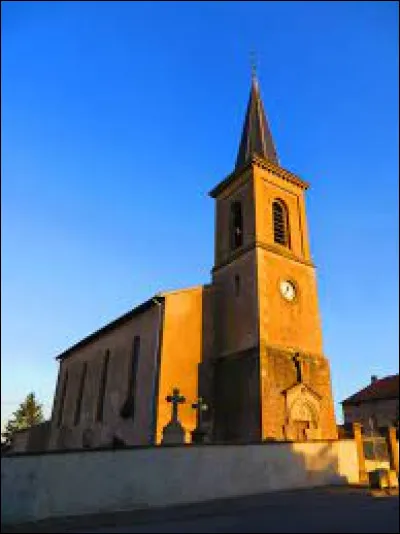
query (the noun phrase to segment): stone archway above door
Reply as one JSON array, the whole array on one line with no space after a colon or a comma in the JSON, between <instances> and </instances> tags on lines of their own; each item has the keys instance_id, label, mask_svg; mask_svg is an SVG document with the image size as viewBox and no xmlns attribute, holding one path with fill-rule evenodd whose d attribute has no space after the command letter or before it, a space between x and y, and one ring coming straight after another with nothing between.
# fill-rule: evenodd
<instances>
[{"instance_id":1,"label":"stone archway above door","mask_svg":"<svg viewBox=\"0 0 400 534\"><path fill-rule=\"evenodd\" d=\"M303 441L315 439L319 439L320 435L320 407L321 397L307 386L301 383L293 386L287 389L282 392L285 396L286 423L284 428L286 440Z\"/></svg>"}]
</instances>

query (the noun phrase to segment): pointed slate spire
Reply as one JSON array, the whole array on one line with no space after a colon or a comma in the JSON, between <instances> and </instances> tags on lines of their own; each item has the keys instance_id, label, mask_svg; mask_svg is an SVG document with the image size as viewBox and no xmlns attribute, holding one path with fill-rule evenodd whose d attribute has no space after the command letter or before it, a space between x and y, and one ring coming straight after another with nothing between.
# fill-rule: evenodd
<instances>
[{"instance_id":1,"label":"pointed slate spire","mask_svg":"<svg viewBox=\"0 0 400 534\"><path fill-rule=\"evenodd\" d=\"M262 103L257 79L253 68L251 88L240 144L235 166L235 170L246 164L254 154L258 155L279 166L279 163L277 155Z\"/></svg>"}]
</instances>

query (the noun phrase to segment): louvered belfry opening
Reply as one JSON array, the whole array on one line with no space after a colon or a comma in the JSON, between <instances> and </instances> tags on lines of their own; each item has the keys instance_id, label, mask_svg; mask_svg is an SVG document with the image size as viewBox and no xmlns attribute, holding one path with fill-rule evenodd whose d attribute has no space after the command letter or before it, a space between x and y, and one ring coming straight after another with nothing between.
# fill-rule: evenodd
<instances>
[{"instance_id":1,"label":"louvered belfry opening","mask_svg":"<svg viewBox=\"0 0 400 534\"><path fill-rule=\"evenodd\" d=\"M289 246L288 223L288 215L286 207L281 201L275 200L272 205L273 213L273 219L274 241L277 243L285 246Z\"/></svg>"}]
</instances>

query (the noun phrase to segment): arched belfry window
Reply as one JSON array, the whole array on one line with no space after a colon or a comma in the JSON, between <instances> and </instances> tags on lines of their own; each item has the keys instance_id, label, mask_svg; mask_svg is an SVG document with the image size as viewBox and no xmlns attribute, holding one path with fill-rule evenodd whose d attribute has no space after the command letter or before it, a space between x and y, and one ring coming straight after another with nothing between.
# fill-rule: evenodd
<instances>
[{"instance_id":1,"label":"arched belfry window","mask_svg":"<svg viewBox=\"0 0 400 534\"><path fill-rule=\"evenodd\" d=\"M231 205L231 233L230 231L231 237L231 248L235 249L239 247L243 244L243 226L242 207L240 201L234 201Z\"/></svg>"},{"instance_id":2,"label":"arched belfry window","mask_svg":"<svg viewBox=\"0 0 400 534\"><path fill-rule=\"evenodd\" d=\"M289 235L289 230L288 211L286 206L283 201L279 200L274 200L272 207L273 219L273 223L274 241L282 245L289 247L290 242Z\"/></svg>"}]
</instances>

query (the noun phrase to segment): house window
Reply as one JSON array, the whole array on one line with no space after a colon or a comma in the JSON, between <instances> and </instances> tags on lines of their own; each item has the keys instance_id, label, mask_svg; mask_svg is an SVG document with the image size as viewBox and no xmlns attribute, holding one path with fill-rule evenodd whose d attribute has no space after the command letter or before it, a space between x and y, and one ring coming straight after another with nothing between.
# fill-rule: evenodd
<instances>
[{"instance_id":1,"label":"house window","mask_svg":"<svg viewBox=\"0 0 400 534\"><path fill-rule=\"evenodd\" d=\"M275 200L272 205L273 219L273 224L274 240L275 242L285 246L289 246L289 232L288 215L288 211L286 205L280 200Z\"/></svg>"},{"instance_id":2,"label":"house window","mask_svg":"<svg viewBox=\"0 0 400 534\"><path fill-rule=\"evenodd\" d=\"M101 421L103 420L104 404L104 400L105 396L107 379L108 368L109 362L110 352L111 351L107 350L104 358L100 380L97 409L96 420Z\"/></svg>"},{"instance_id":3,"label":"house window","mask_svg":"<svg viewBox=\"0 0 400 534\"><path fill-rule=\"evenodd\" d=\"M68 371L66 368L64 375L59 405L58 409L57 420L57 427L60 427L62 422L64 409L65 400L67 388L68 378Z\"/></svg>"},{"instance_id":4,"label":"house window","mask_svg":"<svg viewBox=\"0 0 400 534\"><path fill-rule=\"evenodd\" d=\"M82 369L79 387L77 399L76 404L74 422L75 425L79 424L81 415L81 410L82 400L84 389L87 370L87 362L84 362Z\"/></svg>"},{"instance_id":5,"label":"house window","mask_svg":"<svg viewBox=\"0 0 400 534\"><path fill-rule=\"evenodd\" d=\"M231 249L233 250L239 247L243 244L243 228L242 207L240 202L236 201L231 204Z\"/></svg>"}]
</instances>

